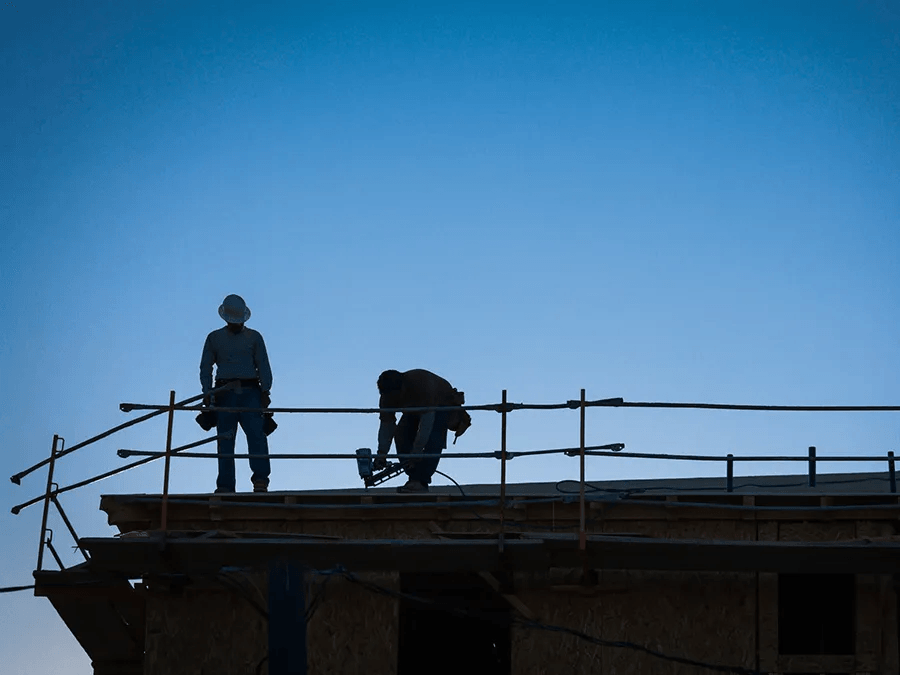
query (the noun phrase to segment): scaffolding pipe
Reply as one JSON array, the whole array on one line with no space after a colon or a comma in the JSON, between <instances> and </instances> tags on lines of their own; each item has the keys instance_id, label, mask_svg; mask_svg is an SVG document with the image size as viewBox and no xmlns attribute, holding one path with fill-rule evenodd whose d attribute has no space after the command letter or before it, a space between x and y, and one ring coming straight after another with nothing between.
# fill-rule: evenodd
<instances>
[{"instance_id":1,"label":"scaffolding pipe","mask_svg":"<svg viewBox=\"0 0 900 675\"><path fill-rule=\"evenodd\" d=\"M681 454L622 452L614 449L625 445L620 443L585 447L585 456L622 457L642 459L656 459L716 462L809 462L808 456L775 456L755 455L751 456L685 455ZM269 459L337 459L358 460L358 455L346 453L278 453L268 455ZM420 458L464 459L469 458L492 459L501 459L502 454L499 450L490 452L440 454L436 453L416 454ZM507 461L520 457L555 454L563 454L573 457L580 456L580 448L560 448L532 451L506 452ZM837 456L817 456L816 462L885 462L888 455L870 456L835 455ZM224 458L247 459L255 456L245 453L233 453L220 455L216 453L182 452L178 449L173 449L172 453L173 457L190 458ZM147 451L120 449L117 454L123 458L133 457L160 458L165 457L165 451ZM385 455L385 459L399 459L399 455ZM202 443L194 443L180 447L185 449ZM201 442L206 443L216 440L215 436Z\"/></svg>"},{"instance_id":2,"label":"scaffolding pipe","mask_svg":"<svg viewBox=\"0 0 900 675\"><path fill-rule=\"evenodd\" d=\"M45 493L43 497L44 503L41 525L39 548L36 569L41 572L42 569L43 555L49 510L49 506L51 497L51 491L53 484L53 477L57 452L57 445L60 438L58 435L54 434L49 457L47 461L49 465L48 470L47 485Z\"/></svg>"},{"instance_id":3,"label":"scaffolding pipe","mask_svg":"<svg viewBox=\"0 0 900 675\"><path fill-rule=\"evenodd\" d=\"M47 531L51 534L46 541L46 545L49 550L57 563L61 571L64 571L66 568L57 552L52 544L52 529Z\"/></svg>"},{"instance_id":4,"label":"scaffolding pipe","mask_svg":"<svg viewBox=\"0 0 900 675\"><path fill-rule=\"evenodd\" d=\"M127 428L157 416L168 410L170 406L153 406L154 412L119 425L71 447L59 453L57 459ZM51 460L45 459L30 467L10 477L11 481L17 485L21 484L21 479L36 470L47 464ZM176 404L176 409L204 398L204 393L189 398ZM129 404L120 404L120 408L124 413L138 408ZM224 390L232 385L228 384L211 391L211 393Z\"/></svg>"},{"instance_id":5,"label":"scaffolding pipe","mask_svg":"<svg viewBox=\"0 0 900 675\"><path fill-rule=\"evenodd\" d=\"M506 482L507 439L507 390L503 388L502 393L501 424L501 475L500 498L500 521L499 544L499 551L502 555L504 551L505 528L505 504Z\"/></svg>"},{"instance_id":6,"label":"scaffolding pipe","mask_svg":"<svg viewBox=\"0 0 900 675\"><path fill-rule=\"evenodd\" d=\"M579 535L579 547L582 551L586 551L586 538L585 523L586 519L585 506L585 418L586 414L585 399L585 389L582 388L580 392L580 512Z\"/></svg>"},{"instance_id":7,"label":"scaffolding pipe","mask_svg":"<svg viewBox=\"0 0 900 675\"><path fill-rule=\"evenodd\" d=\"M175 409L181 411L193 411L256 412L313 414L358 414L407 413L446 412L458 410L500 412L504 406L498 403L474 405L435 406L388 408L302 408L280 407L257 408L235 407L209 407L188 405L183 402L175 405ZM508 411L521 410L560 410L573 407L568 403L548 404L532 404L508 402L505 407ZM169 405L159 404L120 403L120 409L126 412L137 410L151 410L161 414L169 409Z\"/></svg>"},{"instance_id":8,"label":"scaffolding pipe","mask_svg":"<svg viewBox=\"0 0 900 675\"><path fill-rule=\"evenodd\" d=\"M783 411L806 412L895 412L900 411L900 406L804 406L770 405L726 404L702 403L646 402L628 402L621 399L604 399L585 403L589 407L613 407L646 408L693 409L756 411ZM570 407L575 407L578 401L570 402Z\"/></svg>"},{"instance_id":9,"label":"scaffolding pipe","mask_svg":"<svg viewBox=\"0 0 900 675\"><path fill-rule=\"evenodd\" d=\"M728 493L733 492L733 454L727 454L727 466L726 489Z\"/></svg>"},{"instance_id":10,"label":"scaffolding pipe","mask_svg":"<svg viewBox=\"0 0 900 675\"><path fill-rule=\"evenodd\" d=\"M890 485L890 489L891 493L896 493L896 486L895 467L894 452L889 450L888 455L888 464Z\"/></svg>"},{"instance_id":11,"label":"scaffolding pipe","mask_svg":"<svg viewBox=\"0 0 900 675\"><path fill-rule=\"evenodd\" d=\"M154 452L139 453L135 452L134 454L144 456L144 458L135 462L131 463L96 476L61 488L58 488L52 492L53 497L70 491L99 481L163 457L166 453ZM12 507L11 511L15 516L23 509L28 507L38 502L43 499L42 495ZM210 442L217 439L217 436L183 446L182 447L193 447ZM215 457L215 455L208 455L199 453L192 455L187 453L185 456ZM172 453L177 453L179 449L175 449Z\"/></svg>"},{"instance_id":12,"label":"scaffolding pipe","mask_svg":"<svg viewBox=\"0 0 900 675\"><path fill-rule=\"evenodd\" d=\"M91 560L85 550L81 545L80 539L57 498L55 495L51 495L51 499L58 511L63 521L67 527L76 544L77 549L81 552L86 561Z\"/></svg>"},{"instance_id":13,"label":"scaffolding pipe","mask_svg":"<svg viewBox=\"0 0 900 675\"><path fill-rule=\"evenodd\" d=\"M174 417L175 391L171 389L170 394L165 456L165 461L162 502L161 507L161 529L164 535L167 528L167 514L169 483L170 469L172 450L172 437Z\"/></svg>"},{"instance_id":14,"label":"scaffolding pipe","mask_svg":"<svg viewBox=\"0 0 900 675\"><path fill-rule=\"evenodd\" d=\"M811 445L808 449L808 459L809 463L808 478L808 487L816 487L816 447Z\"/></svg>"}]
</instances>

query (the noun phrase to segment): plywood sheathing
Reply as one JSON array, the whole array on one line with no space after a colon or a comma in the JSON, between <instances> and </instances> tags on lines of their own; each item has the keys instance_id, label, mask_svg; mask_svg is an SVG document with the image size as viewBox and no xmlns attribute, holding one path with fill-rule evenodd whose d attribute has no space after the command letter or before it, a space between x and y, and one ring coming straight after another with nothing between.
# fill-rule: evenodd
<instances>
[{"instance_id":1,"label":"plywood sheathing","mask_svg":"<svg viewBox=\"0 0 900 675\"><path fill-rule=\"evenodd\" d=\"M322 592L322 601L309 620L307 637L309 675L393 675L397 668L397 637L399 630L399 604L394 598L374 592L346 579L309 574L311 594ZM358 578L383 588L399 591L399 574L359 574Z\"/></svg>"},{"instance_id":2,"label":"plywood sheathing","mask_svg":"<svg viewBox=\"0 0 900 675\"><path fill-rule=\"evenodd\" d=\"M267 673L264 660L267 655L268 622L246 600L231 591L209 589L195 590L188 588L179 595L167 593L149 593L147 600L147 624L144 675L239 675Z\"/></svg>"},{"instance_id":3,"label":"plywood sheathing","mask_svg":"<svg viewBox=\"0 0 900 675\"><path fill-rule=\"evenodd\" d=\"M574 588L523 591L518 595L540 618L543 623L571 628L603 640L632 642L665 653L713 663L753 668L756 654L755 632L747 629L755 620L755 574L679 574L656 572L603 571L600 575L599 585L590 593ZM598 646L579 638L560 632L514 627L512 646L514 675L534 675L564 672L601 672L608 675L655 673L701 674L705 669L668 662L624 647Z\"/></svg>"},{"instance_id":4,"label":"plywood sheathing","mask_svg":"<svg viewBox=\"0 0 900 675\"><path fill-rule=\"evenodd\" d=\"M895 520L891 521L856 521L856 538L863 539L893 541L900 541L900 521Z\"/></svg>"},{"instance_id":5,"label":"plywood sheathing","mask_svg":"<svg viewBox=\"0 0 900 675\"><path fill-rule=\"evenodd\" d=\"M218 589L210 582L199 588L188 587L179 593L148 591L145 675L268 675L268 622L242 595L225 588ZM307 607L316 602L307 627L308 675L336 675L343 674L388 675L396 672L399 619L397 602L392 597L374 592L339 576L309 573L305 577ZM264 608L267 604L266 573L253 573L231 582L238 583ZM399 589L399 576L392 574L359 574L357 578L381 588L395 591Z\"/></svg>"},{"instance_id":6,"label":"plywood sheathing","mask_svg":"<svg viewBox=\"0 0 900 675\"><path fill-rule=\"evenodd\" d=\"M894 586L892 578L886 575L879 575L878 580L878 593L880 601L881 648L879 656L879 675L888 675L900 672L900 640L898 640L898 599Z\"/></svg>"},{"instance_id":7,"label":"plywood sheathing","mask_svg":"<svg viewBox=\"0 0 900 675\"><path fill-rule=\"evenodd\" d=\"M847 672L898 673L896 600L892 592L891 579L888 575L857 575L857 616L856 653L854 657L829 656L808 657L780 656L778 650L778 574L760 573L758 577L759 599L758 627L760 638L760 668L764 670L783 671L796 670L823 672ZM845 541L863 538L894 538L895 524L889 521L859 521L803 522L773 521L758 524L758 540L801 541ZM815 560L810 560L810 572L815 572Z\"/></svg>"},{"instance_id":8,"label":"plywood sheathing","mask_svg":"<svg viewBox=\"0 0 900 675\"><path fill-rule=\"evenodd\" d=\"M778 541L800 541L815 542L848 541L856 538L856 524L852 521L820 522L799 522L781 521L778 526Z\"/></svg>"}]
</instances>

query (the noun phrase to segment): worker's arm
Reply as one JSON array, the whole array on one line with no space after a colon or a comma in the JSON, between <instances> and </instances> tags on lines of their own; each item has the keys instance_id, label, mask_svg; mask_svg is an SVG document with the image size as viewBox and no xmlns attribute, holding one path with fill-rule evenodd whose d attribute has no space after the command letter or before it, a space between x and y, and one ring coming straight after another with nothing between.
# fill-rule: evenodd
<instances>
[{"instance_id":1,"label":"worker's arm","mask_svg":"<svg viewBox=\"0 0 900 675\"><path fill-rule=\"evenodd\" d=\"M423 453L427 442L430 436L434 424L436 413L432 411L421 415L419 424L413 447L413 453Z\"/></svg>"},{"instance_id":2,"label":"worker's arm","mask_svg":"<svg viewBox=\"0 0 900 675\"><path fill-rule=\"evenodd\" d=\"M379 455L385 455L389 453L392 441L394 440L396 425L396 414L384 412L380 414L380 424L378 434L378 449L377 451ZM384 396L380 396L379 408L388 408L392 407L388 401L386 401Z\"/></svg>"},{"instance_id":3,"label":"worker's arm","mask_svg":"<svg viewBox=\"0 0 900 675\"><path fill-rule=\"evenodd\" d=\"M270 392L273 380L272 372L270 366L266 348L262 335L257 333L259 337L254 346L254 363L256 367L260 383L260 389L264 394Z\"/></svg>"},{"instance_id":4,"label":"worker's arm","mask_svg":"<svg viewBox=\"0 0 900 675\"><path fill-rule=\"evenodd\" d=\"M212 334L207 336L203 349L200 364L200 380L202 393L205 394L212 389L212 368L215 361L215 351L212 342Z\"/></svg>"}]
</instances>

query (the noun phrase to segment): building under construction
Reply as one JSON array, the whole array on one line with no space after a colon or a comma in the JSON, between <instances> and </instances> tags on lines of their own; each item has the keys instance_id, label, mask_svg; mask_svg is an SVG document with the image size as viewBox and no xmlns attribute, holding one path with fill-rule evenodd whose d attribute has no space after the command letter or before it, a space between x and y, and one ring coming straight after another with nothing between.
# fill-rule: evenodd
<instances>
[{"instance_id":1,"label":"building under construction","mask_svg":"<svg viewBox=\"0 0 900 675\"><path fill-rule=\"evenodd\" d=\"M58 499L67 488L52 487L54 461L117 430L60 452L55 445L48 460L13 478L17 482L39 466L49 465L47 493L14 508L43 503L44 511L35 595L47 597L92 660L96 675L281 674L556 673L900 673L898 598L900 566L900 513L891 452L881 457L816 457L754 458L804 463L805 473L734 479L733 465L749 458L722 456L722 478L597 482L584 480L585 456L622 454L620 445L591 447L584 442L584 415L591 406L635 406L619 399L589 402L583 399L559 405L581 409L581 447L539 451L581 456L581 476L556 484L506 484L505 464L511 457L530 454L506 449L506 414L530 406L506 403L465 408L496 411L503 416L499 480L496 484L438 487L425 494L400 494L382 487L258 494L169 494L167 480L160 494L105 495L100 505L116 533L105 538L78 538ZM49 508L54 506L79 545L85 562L63 570L42 569ZM884 472L816 475L817 462L883 460ZM177 456L196 456L189 447L171 448L171 425L165 452L136 453L148 462ZM190 408L195 399L175 403L173 395L168 406L126 406L154 410L143 418Z\"/></svg>"}]
</instances>

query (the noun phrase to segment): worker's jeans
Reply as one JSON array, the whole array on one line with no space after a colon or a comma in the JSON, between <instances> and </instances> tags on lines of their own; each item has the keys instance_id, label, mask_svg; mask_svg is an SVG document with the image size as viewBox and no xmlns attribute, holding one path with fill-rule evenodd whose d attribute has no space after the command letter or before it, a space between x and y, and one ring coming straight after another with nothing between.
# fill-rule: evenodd
<instances>
[{"instance_id":1,"label":"worker's jeans","mask_svg":"<svg viewBox=\"0 0 900 675\"><path fill-rule=\"evenodd\" d=\"M430 484L431 479L437 468L440 457L428 457L417 459L415 454L411 454L418 429L420 415L415 413L403 413L397 425L395 433L395 442L397 453L406 473L410 479L416 480L425 485ZM436 411L433 427L424 449L424 454L431 454L440 455L447 444L447 431L448 413L444 411Z\"/></svg>"},{"instance_id":2,"label":"worker's jeans","mask_svg":"<svg viewBox=\"0 0 900 675\"><path fill-rule=\"evenodd\" d=\"M236 412L218 411L217 432L220 437L217 442L218 454L218 469L217 488L224 490L234 491L236 487L235 468L234 458L221 456L235 454L235 437L239 423L247 438L248 452L251 456L249 462L252 473L251 481L268 484L270 469L267 438L263 430L263 414L258 412ZM243 387L239 390L231 389L215 394L215 407L261 408L261 390L257 387ZM230 434L230 438L222 438L222 434Z\"/></svg>"}]
</instances>

